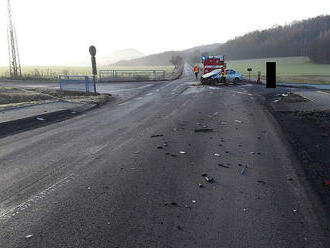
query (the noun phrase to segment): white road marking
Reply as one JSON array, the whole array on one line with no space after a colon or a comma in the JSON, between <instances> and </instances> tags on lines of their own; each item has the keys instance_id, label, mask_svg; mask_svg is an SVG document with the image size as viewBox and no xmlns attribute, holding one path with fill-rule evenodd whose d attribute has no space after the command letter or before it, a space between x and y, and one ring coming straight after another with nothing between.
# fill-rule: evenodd
<instances>
[{"instance_id":1,"label":"white road marking","mask_svg":"<svg viewBox=\"0 0 330 248\"><path fill-rule=\"evenodd\" d=\"M20 204L19 205L6 210L0 210L0 221L4 221L9 219L22 212L23 211L28 209L33 204L43 199L47 196L61 187L62 187L70 182L75 178L74 174L72 174L62 179L53 185L32 197L28 200Z\"/></svg>"}]
</instances>

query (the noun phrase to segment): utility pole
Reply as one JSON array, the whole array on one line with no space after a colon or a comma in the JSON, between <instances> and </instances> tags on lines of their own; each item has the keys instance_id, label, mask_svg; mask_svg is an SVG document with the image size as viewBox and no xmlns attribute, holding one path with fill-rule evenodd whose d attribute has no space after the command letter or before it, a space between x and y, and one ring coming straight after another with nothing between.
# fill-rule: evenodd
<instances>
[{"instance_id":1,"label":"utility pole","mask_svg":"<svg viewBox=\"0 0 330 248\"><path fill-rule=\"evenodd\" d=\"M18 48L16 33L12 18L12 12L11 7L10 0L7 0L8 14L8 27L7 31L8 41L9 63L9 67L10 77L14 79L16 79L22 77L22 73L21 68L19 55Z\"/></svg>"}]
</instances>

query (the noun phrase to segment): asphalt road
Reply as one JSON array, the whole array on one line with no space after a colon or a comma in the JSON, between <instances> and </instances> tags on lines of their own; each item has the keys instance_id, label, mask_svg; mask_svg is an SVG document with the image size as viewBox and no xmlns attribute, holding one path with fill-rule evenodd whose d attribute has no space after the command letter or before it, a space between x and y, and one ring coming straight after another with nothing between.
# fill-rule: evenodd
<instances>
[{"instance_id":1,"label":"asphalt road","mask_svg":"<svg viewBox=\"0 0 330 248\"><path fill-rule=\"evenodd\" d=\"M299 164L278 125L263 103L262 94L274 92L249 85L242 85L227 87L196 87L190 68L186 66L183 77L177 81L134 85L135 89L131 91L129 84L113 85L111 89L118 100L72 119L7 137L0 140L0 247L219 247L328 247L329 241L319 219L324 214L299 173ZM207 183L202 173L214 179L214 183ZM211 128L214 132L194 132L202 128ZM163 136L151 138L154 134Z\"/></svg>"}]
</instances>

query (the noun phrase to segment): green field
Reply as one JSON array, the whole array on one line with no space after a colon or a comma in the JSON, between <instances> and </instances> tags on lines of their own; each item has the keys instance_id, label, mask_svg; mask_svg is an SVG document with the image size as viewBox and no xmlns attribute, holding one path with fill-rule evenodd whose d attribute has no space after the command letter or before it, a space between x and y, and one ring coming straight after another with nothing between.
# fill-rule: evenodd
<instances>
[{"instance_id":1,"label":"green field","mask_svg":"<svg viewBox=\"0 0 330 248\"><path fill-rule=\"evenodd\" d=\"M266 65L266 61L277 62L277 80L280 82L307 83L320 84L330 84L330 64L317 64L311 63L308 57L285 57L281 58L255 59L247 60L243 60L227 61L227 68L233 69L241 72L244 76L248 76L247 68L252 68L251 77L256 78L259 70L262 74L262 78L265 78Z\"/></svg>"},{"instance_id":2,"label":"green field","mask_svg":"<svg viewBox=\"0 0 330 248\"><path fill-rule=\"evenodd\" d=\"M91 67L84 67L54 66L23 66L22 71L23 77L46 78L52 78L57 79L59 75L87 75L85 76L91 75ZM172 72L175 66L116 66L110 66L112 67L106 66L108 67L98 67L99 70L138 70L165 70L167 74ZM9 77L9 71L8 67L0 67L0 77Z\"/></svg>"}]
</instances>

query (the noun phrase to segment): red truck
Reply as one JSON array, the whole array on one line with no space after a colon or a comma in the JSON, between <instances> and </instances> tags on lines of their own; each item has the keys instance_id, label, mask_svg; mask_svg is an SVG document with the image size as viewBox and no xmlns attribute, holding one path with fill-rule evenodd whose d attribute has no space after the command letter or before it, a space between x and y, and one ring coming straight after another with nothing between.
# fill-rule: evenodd
<instances>
[{"instance_id":1,"label":"red truck","mask_svg":"<svg viewBox=\"0 0 330 248\"><path fill-rule=\"evenodd\" d=\"M213 71L214 70L219 69L222 67L226 67L225 60L224 61L224 56L220 55L218 56L206 56L202 57L203 70L203 74L205 74Z\"/></svg>"}]
</instances>

